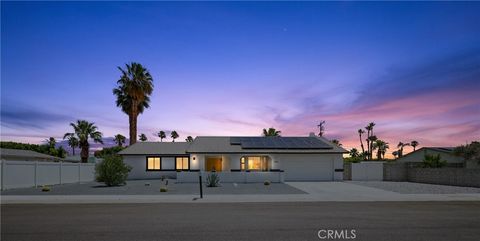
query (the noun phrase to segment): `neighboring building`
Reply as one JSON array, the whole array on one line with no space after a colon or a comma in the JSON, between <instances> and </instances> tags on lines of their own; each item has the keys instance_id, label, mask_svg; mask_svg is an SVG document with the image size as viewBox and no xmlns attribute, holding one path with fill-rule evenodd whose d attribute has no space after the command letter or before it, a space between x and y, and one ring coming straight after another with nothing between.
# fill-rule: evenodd
<instances>
[{"instance_id":1,"label":"neighboring building","mask_svg":"<svg viewBox=\"0 0 480 241\"><path fill-rule=\"evenodd\" d=\"M343 179L343 160L342 155L348 151L321 137L216 137L201 136L196 138L191 142L139 142L118 153L123 156L126 164L132 167L129 179L159 178L165 176L181 179L185 178L191 172L205 171L210 172L215 171L223 177L224 183L228 180L234 181L240 179L260 181L269 177L281 176L281 181L330 181Z\"/></svg>"},{"instance_id":2,"label":"neighboring building","mask_svg":"<svg viewBox=\"0 0 480 241\"><path fill-rule=\"evenodd\" d=\"M52 156L37 152L28 150L12 149L10 149L0 148L0 156L1 160L14 161L59 161L63 160L61 158Z\"/></svg>"},{"instance_id":3,"label":"neighboring building","mask_svg":"<svg viewBox=\"0 0 480 241\"><path fill-rule=\"evenodd\" d=\"M429 154L430 155L440 155L441 160L446 160L448 166L463 166L465 161L464 158L454 155L453 152L454 147L423 147L415 151L407 154L401 157L396 160L397 162L410 163L419 163L423 162L425 155Z\"/></svg>"}]
</instances>

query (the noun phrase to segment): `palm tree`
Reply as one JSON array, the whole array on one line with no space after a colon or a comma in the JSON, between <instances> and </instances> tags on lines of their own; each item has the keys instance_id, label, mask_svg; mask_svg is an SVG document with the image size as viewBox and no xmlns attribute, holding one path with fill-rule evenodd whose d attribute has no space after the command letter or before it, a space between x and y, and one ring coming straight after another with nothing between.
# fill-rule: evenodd
<instances>
[{"instance_id":1,"label":"palm tree","mask_svg":"<svg viewBox=\"0 0 480 241\"><path fill-rule=\"evenodd\" d=\"M268 136L273 137L271 136L276 136L276 137L280 136L281 132L282 131L278 131L274 128L270 128L267 130L268 129L263 129L263 136L267 137Z\"/></svg>"},{"instance_id":2,"label":"palm tree","mask_svg":"<svg viewBox=\"0 0 480 241\"><path fill-rule=\"evenodd\" d=\"M68 136L68 144L72 149L72 155L75 156L75 148L79 146L79 142L77 138L74 136ZM65 140L65 135L64 138Z\"/></svg>"},{"instance_id":3,"label":"palm tree","mask_svg":"<svg viewBox=\"0 0 480 241\"><path fill-rule=\"evenodd\" d=\"M397 146L397 148L399 148L398 152L398 156L399 158L403 156L403 149L405 146L409 146L411 144L407 143L399 142Z\"/></svg>"},{"instance_id":4,"label":"palm tree","mask_svg":"<svg viewBox=\"0 0 480 241\"><path fill-rule=\"evenodd\" d=\"M415 151L417 146L419 145L419 142L415 140L413 140L413 142L412 140L410 144L413 148L413 151Z\"/></svg>"},{"instance_id":5,"label":"palm tree","mask_svg":"<svg viewBox=\"0 0 480 241\"><path fill-rule=\"evenodd\" d=\"M359 156L359 153L357 149L356 148L352 148L349 153L349 155L353 158L355 158Z\"/></svg>"},{"instance_id":6,"label":"palm tree","mask_svg":"<svg viewBox=\"0 0 480 241\"><path fill-rule=\"evenodd\" d=\"M117 97L116 102L117 107L121 108L123 112L129 116L129 135L130 145L136 143L137 131L137 116L144 112L145 108L149 108L150 96L153 91L153 80L148 70L138 63L133 62L130 64L126 64L125 69L118 67L122 74L120 78L117 82L117 87L113 90L113 94Z\"/></svg>"},{"instance_id":7,"label":"palm tree","mask_svg":"<svg viewBox=\"0 0 480 241\"><path fill-rule=\"evenodd\" d=\"M179 137L178 133L176 131L172 131L171 134L171 138L173 139L172 142L175 142L175 139Z\"/></svg>"},{"instance_id":8,"label":"palm tree","mask_svg":"<svg viewBox=\"0 0 480 241\"><path fill-rule=\"evenodd\" d=\"M373 147L374 143L378 140L377 136L373 135L372 135L367 138L367 140L368 140L370 144L369 149L369 159L372 160L373 158L373 153L374 149Z\"/></svg>"},{"instance_id":9,"label":"palm tree","mask_svg":"<svg viewBox=\"0 0 480 241\"><path fill-rule=\"evenodd\" d=\"M65 133L64 139L71 136L75 136L79 142L79 146L81 149L81 154L80 152L82 162L86 163L88 159L89 155L89 143L88 141L90 137L94 142L103 144L102 137L102 133L98 131L98 127L91 123L85 120L77 120L77 123L70 123L70 125L74 129L74 133Z\"/></svg>"},{"instance_id":10,"label":"palm tree","mask_svg":"<svg viewBox=\"0 0 480 241\"><path fill-rule=\"evenodd\" d=\"M193 142L193 137L192 136L188 136L185 140L187 142Z\"/></svg>"},{"instance_id":11,"label":"palm tree","mask_svg":"<svg viewBox=\"0 0 480 241\"><path fill-rule=\"evenodd\" d=\"M56 141L57 140L53 137L49 137L49 138L45 140L50 149L55 149Z\"/></svg>"},{"instance_id":12,"label":"palm tree","mask_svg":"<svg viewBox=\"0 0 480 241\"><path fill-rule=\"evenodd\" d=\"M385 154L387 149L389 149L389 147L388 143L382 140L378 139L373 143L372 151L375 150L377 150L377 159L379 160L384 159Z\"/></svg>"},{"instance_id":13,"label":"palm tree","mask_svg":"<svg viewBox=\"0 0 480 241\"><path fill-rule=\"evenodd\" d=\"M340 147L342 146L342 145L339 140L335 139L332 139L331 142L336 145Z\"/></svg>"},{"instance_id":14,"label":"palm tree","mask_svg":"<svg viewBox=\"0 0 480 241\"><path fill-rule=\"evenodd\" d=\"M363 153L365 153L365 151L363 143L362 134L363 134L366 132L362 129L358 129L358 132L361 146L362 152Z\"/></svg>"},{"instance_id":15,"label":"palm tree","mask_svg":"<svg viewBox=\"0 0 480 241\"><path fill-rule=\"evenodd\" d=\"M114 140L117 145L117 146L122 147L126 140L126 137L120 134L118 134L114 136Z\"/></svg>"},{"instance_id":16,"label":"palm tree","mask_svg":"<svg viewBox=\"0 0 480 241\"><path fill-rule=\"evenodd\" d=\"M144 133L141 133L139 136L139 140L143 142L147 141L148 138L147 137Z\"/></svg>"},{"instance_id":17,"label":"palm tree","mask_svg":"<svg viewBox=\"0 0 480 241\"><path fill-rule=\"evenodd\" d=\"M375 125L375 123L374 122L370 122L365 128L367 131L367 140L366 138L367 143L367 147L369 155L368 154L370 161L372 158L372 151L373 153L372 146L373 142L371 141L370 137L373 136L373 128Z\"/></svg>"},{"instance_id":18,"label":"palm tree","mask_svg":"<svg viewBox=\"0 0 480 241\"><path fill-rule=\"evenodd\" d=\"M160 139L162 143L164 141L162 140L166 138L166 133L163 131L159 131L157 134L157 135Z\"/></svg>"},{"instance_id":19,"label":"palm tree","mask_svg":"<svg viewBox=\"0 0 480 241\"><path fill-rule=\"evenodd\" d=\"M398 151L394 151L393 153L392 151L392 155L395 157L393 158L397 158L398 154Z\"/></svg>"}]
</instances>

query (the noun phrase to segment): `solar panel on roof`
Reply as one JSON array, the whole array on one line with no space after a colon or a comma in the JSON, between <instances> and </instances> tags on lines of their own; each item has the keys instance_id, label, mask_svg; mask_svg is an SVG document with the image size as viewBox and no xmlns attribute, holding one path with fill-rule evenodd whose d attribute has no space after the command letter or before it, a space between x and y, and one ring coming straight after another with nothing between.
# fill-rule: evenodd
<instances>
[{"instance_id":1,"label":"solar panel on roof","mask_svg":"<svg viewBox=\"0 0 480 241\"><path fill-rule=\"evenodd\" d=\"M240 145L244 149L333 149L330 145L315 137L231 137L229 142L233 145Z\"/></svg>"}]
</instances>

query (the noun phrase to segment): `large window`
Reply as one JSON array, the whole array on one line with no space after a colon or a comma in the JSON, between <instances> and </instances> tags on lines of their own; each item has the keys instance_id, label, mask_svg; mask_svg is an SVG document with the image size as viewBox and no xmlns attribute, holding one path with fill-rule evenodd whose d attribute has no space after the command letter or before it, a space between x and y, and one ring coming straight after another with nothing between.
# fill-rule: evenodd
<instances>
[{"instance_id":1,"label":"large window","mask_svg":"<svg viewBox=\"0 0 480 241\"><path fill-rule=\"evenodd\" d=\"M189 157L176 157L176 170L188 170L190 169L189 164Z\"/></svg>"},{"instance_id":2,"label":"large window","mask_svg":"<svg viewBox=\"0 0 480 241\"><path fill-rule=\"evenodd\" d=\"M251 156L247 157L242 157L240 160L240 166L241 170L263 171L267 171L270 169L268 157L264 156Z\"/></svg>"},{"instance_id":3,"label":"large window","mask_svg":"<svg viewBox=\"0 0 480 241\"><path fill-rule=\"evenodd\" d=\"M159 157L147 157L147 171L157 171L161 170L161 158Z\"/></svg>"}]
</instances>

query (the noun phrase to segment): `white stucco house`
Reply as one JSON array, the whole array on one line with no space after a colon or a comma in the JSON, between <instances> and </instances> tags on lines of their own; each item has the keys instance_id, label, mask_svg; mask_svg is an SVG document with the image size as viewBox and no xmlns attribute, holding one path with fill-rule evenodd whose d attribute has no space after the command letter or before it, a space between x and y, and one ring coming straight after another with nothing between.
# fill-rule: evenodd
<instances>
[{"instance_id":1,"label":"white stucco house","mask_svg":"<svg viewBox=\"0 0 480 241\"><path fill-rule=\"evenodd\" d=\"M295 181L330 181L343 179L343 154L348 151L330 142L324 138L312 136L306 137L240 137L218 136L200 136L195 138L193 142L139 142L120 152L126 164L132 167L128 179L145 179L167 177L176 178L178 182L194 182L198 180L199 173L206 173L214 171L218 174L223 182L262 182L267 180L272 182Z\"/></svg>"}]
</instances>

